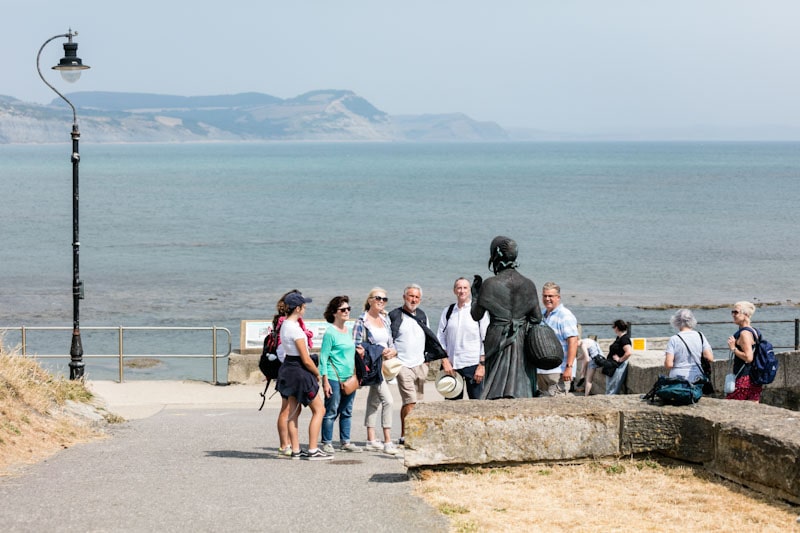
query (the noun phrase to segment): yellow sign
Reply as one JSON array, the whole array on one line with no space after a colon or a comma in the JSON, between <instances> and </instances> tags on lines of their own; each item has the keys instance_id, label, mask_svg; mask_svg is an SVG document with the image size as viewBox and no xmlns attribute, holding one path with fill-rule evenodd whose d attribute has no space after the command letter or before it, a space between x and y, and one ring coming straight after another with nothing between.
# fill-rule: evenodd
<instances>
[{"instance_id":1,"label":"yellow sign","mask_svg":"<svg viewBox=\"0 0 800 533\"><path fill-rule=\"evenodd\" d=\"M646 351L647 349L647 340L644 338L635 338L633 339L632 340L632 346L633 350L638 351Z\"/></svg>"}]
</instances>

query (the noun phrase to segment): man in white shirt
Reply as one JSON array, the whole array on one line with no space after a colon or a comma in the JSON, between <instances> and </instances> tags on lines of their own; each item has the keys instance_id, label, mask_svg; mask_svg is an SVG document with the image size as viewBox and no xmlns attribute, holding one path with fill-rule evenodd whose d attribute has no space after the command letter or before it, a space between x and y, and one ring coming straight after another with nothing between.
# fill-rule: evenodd
<instances>
[{"instance_id":1,"label":"man in white shirt","mask_svg":"<svg viewBox=\"0 0 800 533\"><path fill-rule=\"evenodd\" d=\"M469 399L479 399L483 388L483 380L485 371L484 362L485 354L483 344L489 322L488 312L478 321L473 320L470 313L471 307L471 284L466 278L461 277L455 281L453 291L457 299L456 303L452 304L443 310L436 335L447 353L448 359L442 359L442 370L446 373L452 375L458 372L463 378ZM453 399L463 399L463 392L459 396Z\"/></svg>"},{"instance_id":2,"label":"man in white shirt","mask_svg":"<svg viewBox=\"0 0 800 533\"><path fill-rule=\"evenodd\" d=\"M426 335L425 331L428 327L428 319L424 312L418 308L423 291L419 285L411 284L405 288L403 296L403 307L392 310L389 314L394 345L397 352L397 358L403 365L396 378L402 403L401 412L401 436L398 443L404 445L405 419L415 406L417 402L423 400L424 388L428 372L428 365L426 361ZM430 336L434 334L428 330ZM438 345L434 336L434 341Z\"/></svg>"}]
</instances>

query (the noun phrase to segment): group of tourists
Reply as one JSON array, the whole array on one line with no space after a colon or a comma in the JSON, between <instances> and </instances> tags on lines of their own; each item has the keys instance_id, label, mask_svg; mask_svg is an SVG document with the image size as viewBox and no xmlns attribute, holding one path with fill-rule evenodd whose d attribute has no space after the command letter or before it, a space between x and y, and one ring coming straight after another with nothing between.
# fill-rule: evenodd
<instances>
[{"instance_id":1,"label":"group of tourists","mask_svg":"<svg viewBox=\"0 0 800 533\"><path fill-rule=\"evenodd\" d=\"M606 394L618 394L624 385L628 363L633 351L626 321L616 320L612 326L615 336L605 357L595 339L581 339L576 316L561 303L561 288L551 281L542 285L542 311L535 284L517 271L517 243L508 237L498 236L491 242L489 264L494 276L484 280L476 274L472 282L460 276L452 288L457 301L442 311L437 332L431 331L427 315L419 307L423 289L414 283L404 288L402 305L387 313L388 295L380 286L370 290L351 332L347 325L353 311L348 295L335 296L328 303L323 316L330 325L323 336L318 358L311 353L313 335L303 323L306 304L312 302L296 289L285 294L277 303L273 326L279 333L278 357L282 359L276 387L282 399L277 425L280 442L278 456L311 460L330 460L336 451L333 442L335 423L338 418L339 451L357 453L367 450L395 455L399 452L391 437L393 400L390 382L396 383L402 404L400 411L401 429L398 445L404 445L407 416L423 398L430 362L441 362L440 379L453 378L461 386L446 399L486 399L566 396L570 391L590 395L594 376L599 367L606 376ZM679 332L668 341L664 363L671 376L696 377L702 373L700 357L713 362L713 354L706 338L694 329L697 323L690 310L682 309L672 317L671 323ZM755 307L749 302L738 302L731 313L739 329L727 342L736 360L733 371L737 373L736 390L727 398L759 401L761 387L750 384L746 366L752 361L755 338L749 326ZM544 322L554 331L564 353L561 364L551 369L534 368L526 358L525 333L530 326ZM351 441L353 403L359 387L368 389L364 422L367 438L364 448ZM298 420L302 406L311 409L307 450L300 449ZM581 377L576 380L575 365L581 361Z\"/></svg>"}]
</instances>

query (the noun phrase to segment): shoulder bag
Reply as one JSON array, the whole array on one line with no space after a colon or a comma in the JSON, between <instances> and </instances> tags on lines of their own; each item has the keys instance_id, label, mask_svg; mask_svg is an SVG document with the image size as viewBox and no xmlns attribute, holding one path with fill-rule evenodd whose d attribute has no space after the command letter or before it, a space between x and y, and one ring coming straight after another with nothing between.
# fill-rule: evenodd
<instances>
[{"instance_id":1,"label":"shoulder bag","mask_svg":"<svg viewBox=\"0 0 800 533\"><path fill-rule=\"evenodd\" d=\"M344 395L349 395L356 391L359 387L359 381L355 373L348 378L346 380L342 381L334 364L330 362L330 365L337 377L337 381L339 382L340 389Z\"/></svg>"},{"instance_id":2,"label":"shoulder bag","mask_svg":"<svg viewBox=\"0 0 800 533\"><path fill-rule=\"evenodd\" d=\"M700 369L702 377L697 379L696 383L702 382L702 393L708 395L714 394L714 388L710 378L709 372L704 369L702 365L703 360L702 355L702 346L705 339L704 338L702 333L698 331L701 342L700 364L696 361L687 343L680 334L677 335L684 344L693 363Z\"/></svg>"}]
</instances>

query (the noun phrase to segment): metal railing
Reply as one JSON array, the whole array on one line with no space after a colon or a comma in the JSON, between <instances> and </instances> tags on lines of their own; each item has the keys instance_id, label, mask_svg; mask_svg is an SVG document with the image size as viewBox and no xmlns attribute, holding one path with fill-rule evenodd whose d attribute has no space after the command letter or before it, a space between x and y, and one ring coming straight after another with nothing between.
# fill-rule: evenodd
<instances>
[{"instance_id":1,"label":"metal railing","mask_svg":"<svg viewBox=\"0 0 800 533\"><path fill-rule=\"evenodd\" d=\"M144 357L161 358L212 358L212 382L217 385L217 359L230 357L232 346L232 336L230 331L226 328L214 326L202 327L138 327L112 326L104 327L100 326L90 327L81 326L81 331L117 331L117 339L118 351L114 354L84 354L83 359L104 358L118 358L119 380L121 384L124 380L124 364L125 358L140 358ZM211 354L157 354L159 355L125 353L124 337L125 331L212 331L212 345ZM19 331L21 339L21 356L27 356L27 333L31 331L71 331L73 327L35 327L20 326L16 327L0 327L0 331ZM218 336L220 332L227 334L227 351L223 354L218 354ZM36 358L58 358L69 357L69 354L42 354L36 353Z\"/></svg>"},{"instance_id":2,"label":"metal railing","mask_svg":"<svg viewBox=\"0 0 800 533\"><path fill-rule=\"evenodd\" d=\"M795 319L775 320L759 320L757 323L758 327L763 324L785 323L794 325L794 345L780 345L773 343L773 347L777 349L791 348L795 351L800 351L800 317ZM633 331L636 326L664 326L664 322L640 322L634 323L628 322L630 337L635 337ZM731 321L704 321L699 323L697 329L704 325L731 325ZM603 326L608 327L610 323L581 323L581 327L590 326ZM712 346L712 349L727 349L727 345L718 347Z\"/></svg>"}]
</instances>

